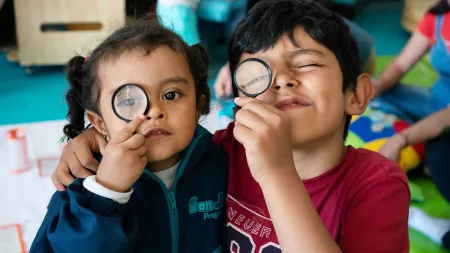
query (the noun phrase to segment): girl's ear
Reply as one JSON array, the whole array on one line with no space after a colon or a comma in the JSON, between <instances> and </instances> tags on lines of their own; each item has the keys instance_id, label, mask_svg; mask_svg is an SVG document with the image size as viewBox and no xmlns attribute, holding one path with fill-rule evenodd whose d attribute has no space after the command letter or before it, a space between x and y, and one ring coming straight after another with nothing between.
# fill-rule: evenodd
<instances>
[{"instance_id":1,"label":"girl's ear","mask_svg":"<svg viewBox=\"0 0 450 253\"><path fill-rule=\"evenodd\" d=\"M108 134L106 126L102 118L98 114L93 111L89 110L87 110L87 117L88 119L98 132L105 136L108 136Z\"/></svg>"}]
</instances>

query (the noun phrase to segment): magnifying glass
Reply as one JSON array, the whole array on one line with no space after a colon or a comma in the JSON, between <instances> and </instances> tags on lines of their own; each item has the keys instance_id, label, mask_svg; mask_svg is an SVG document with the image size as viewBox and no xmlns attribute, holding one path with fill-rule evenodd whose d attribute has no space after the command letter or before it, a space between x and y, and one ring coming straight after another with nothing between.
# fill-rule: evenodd
<instances>
[{"instance_id":1,"label":"magnifying glass","mask_svg":"<svg viewBox=\"0 0 450 253\"><path fill-rule=\"evenodd\" d=\"M148 113L150 105L148 96L143 88L135 84L126 84L119 87L114 93L112 97L112 107L114 112L116 116L128 123L134 119L137 116Z\"/></svg>"},{"instance_id":2,"label":"magnifying glass","mask_svg":"<svg viewBox=\"0 0 450 253\"><path fill-rule=\"evenodd\" d=\"M255 58L250 58L241 62L237 67L235 71L233 76L234 82L236 86L242 93L248 97L255 97L263 93L270 87L272 80L272 72L269 65L261 59Z\"/></svg>"}]
</instances>

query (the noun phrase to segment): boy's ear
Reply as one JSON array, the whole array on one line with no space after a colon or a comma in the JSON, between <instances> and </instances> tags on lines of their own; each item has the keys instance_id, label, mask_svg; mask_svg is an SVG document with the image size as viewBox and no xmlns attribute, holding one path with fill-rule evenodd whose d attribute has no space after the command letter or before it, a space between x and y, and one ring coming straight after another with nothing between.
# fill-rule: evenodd
<instances>
[{"instance_id":1,"label":"boy's ear","mask_svg":"<svg viewBox=\"0 0 450 253\"><path fill-rule=\"evenodd\" d=\"M108 134L106 126L103 120L98 114L93 111L89 110L87 110L87 117L88 119L98 132L105 136L108 136Z\"/></svg>"},{"instance_id":2,"label":"boy's ear","mask_svg":"<svg viewBox=\"0 0 450 253\"><path fill-rule=\"evenodd\" d=\"M365 73L360 75L357 79L356 86L354 90L348 90L346 96L346 113L349 115L359 115L363 113L366 109L370 101L373 97L373 86L371 78L368 74Z\"/></svg>"}]
</instances>

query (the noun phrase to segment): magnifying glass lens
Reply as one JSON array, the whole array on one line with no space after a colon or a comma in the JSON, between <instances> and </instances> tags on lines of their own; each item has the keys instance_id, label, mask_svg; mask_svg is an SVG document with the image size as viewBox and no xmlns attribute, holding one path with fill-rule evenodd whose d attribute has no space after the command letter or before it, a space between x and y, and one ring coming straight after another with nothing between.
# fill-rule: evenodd
<instances>
[{"instance_id":1,"label":"magnifying glass lens","mask_svg":"<svg viewBox=\"0 0 450 253\"><path fill-rule=\"evenodd\" d=\"M119 88L114 94L112 103L115 114L120 118L126 121L130 121L137 116L144 114L147 111L149 102L145 91L140 87L136 85L127 84Z\"/></svg>"},{"instance_id":2,"label":"magnifying glass lens","mask_svg":"<svg viewBox=\"0 0 450 253\"><path fill-rule=\"evenodd\" d=\"M235 73L235 80L236 84L241 91L249 95L258 95L265 91L270 86L271 82L271 73L270 69L266 65L259 61L253 60L249 60L241 63L238 67Z\"/></svg>"}]
</instances>

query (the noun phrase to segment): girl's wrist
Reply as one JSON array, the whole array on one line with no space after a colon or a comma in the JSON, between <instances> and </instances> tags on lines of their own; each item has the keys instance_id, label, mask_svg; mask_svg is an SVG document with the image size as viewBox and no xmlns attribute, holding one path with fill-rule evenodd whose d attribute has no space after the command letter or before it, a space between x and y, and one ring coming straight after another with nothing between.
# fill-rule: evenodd
<instances>
[{"instance_id":1,"label":"girl's wrist","mask_svg":"<svg viewBox=\"0 0 450 253\"><path fill-rule=\"evenodd\" d=\"M401 137L403 139L403 143L402 148L404 148L408 146L409 144L409 140L407 134L404 132L399 132L397 135Z\"/></svg>"}]
</instances>

